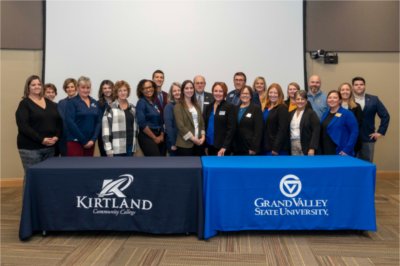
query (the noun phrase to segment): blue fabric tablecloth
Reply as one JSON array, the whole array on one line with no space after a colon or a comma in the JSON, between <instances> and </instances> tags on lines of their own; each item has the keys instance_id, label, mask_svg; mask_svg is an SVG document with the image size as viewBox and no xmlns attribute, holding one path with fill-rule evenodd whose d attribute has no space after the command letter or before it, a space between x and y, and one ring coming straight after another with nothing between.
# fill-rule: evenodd
<instances>
[{"instance_id":1,"label":"blue fabric tablecloth","mask_svg":"<svg viewBox=\"0 0 400 266\"><path fill-rule=\"evenodd\" d=\"M374 197L376 169L375 165L349 156L250 156L213 157L202 157L203 169L203 185L205 217L204 230L205 239L212 237L220 231L259 230L336 230L347 229L376 231L376 223Z\"/></svg>"}]
</instances>

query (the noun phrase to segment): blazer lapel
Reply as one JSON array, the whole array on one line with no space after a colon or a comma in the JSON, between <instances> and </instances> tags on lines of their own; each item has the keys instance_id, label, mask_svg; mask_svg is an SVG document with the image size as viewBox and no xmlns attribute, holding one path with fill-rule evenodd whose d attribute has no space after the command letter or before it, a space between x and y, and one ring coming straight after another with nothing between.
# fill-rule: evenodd
<instances>
[{"instance_id":1,"label":"blazer lapel","mask_svg":"<svg viewBox=\"0 0 400 266\"><path fill-rule=\"evenodd\" d=\"M366 94L365 97L365 103L364 110L369 109L372 103L371 104L371 99L370 95Z\"/></svg>"},{"instance_id":2,"label":"blazer lapel","mask_svg":"<svg viewBox=\"0 0 400 266\"><path fill-rule=\"evenodd\" d=\"M186 108L182 108L184 109L185 116L186 115L188 120L193 127L194 127L194 124L191 112Z\"/></svg>"},{"instance_id":3,"label":"blazer lapel","mask_svg":"<svg viewBox=\"0 0 400 266\"><path fill-rule=\"evenodd\" d=\"M240 124L241 124L243 120L248 114L252 112L252 109L250 104L245 111L243 115L240 120Z\"/></svg>"},{"instance_id":4,"label":"blazer lapel","mask_svg":"<svg viewBox=\"0 0 400 266\"><path fill-rule=\"evenodd\" d=\"M303 114L300 121L300 131L302 127L303 129L305 121L309 119L308 116L308 110L306 109L304 109ZM295 109L294 114L296 111ZM289 123L291 121L290 119Z\"/></svg>"}]
</instances>

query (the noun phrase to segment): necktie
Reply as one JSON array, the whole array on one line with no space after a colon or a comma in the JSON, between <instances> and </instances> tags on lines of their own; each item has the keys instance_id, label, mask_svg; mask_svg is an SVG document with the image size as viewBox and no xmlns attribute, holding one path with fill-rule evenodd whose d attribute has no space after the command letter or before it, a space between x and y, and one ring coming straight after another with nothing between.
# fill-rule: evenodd
<instances>
[{"instance_id":1,"label":"necktie","mask_svg":"<svg viewBox=\"0 0 400 266\"><path fill-rule=\"evenodd\" d=\"M158 96L159 102L160 102L160 106L163 107L163 96L161 91Z\"/></svg>"},{"instance_id":2,"label":"necktie","mask_svg":"<svg viewBox=\"0 0 400 266\"><path fill-rule=\"evenodd\" d=\"M198 95L197 100L198 104L201 109L201 111L203 111L202 108L203 110L202 100L201 99L201 95Z\"/></svg>"}]
</instances>

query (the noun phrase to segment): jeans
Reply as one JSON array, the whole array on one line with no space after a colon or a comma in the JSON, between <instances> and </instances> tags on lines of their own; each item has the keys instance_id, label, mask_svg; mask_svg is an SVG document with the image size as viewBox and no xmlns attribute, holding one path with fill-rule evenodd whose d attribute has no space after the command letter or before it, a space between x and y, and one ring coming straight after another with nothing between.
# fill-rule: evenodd
<instances>
[{"instance_id":1,"label":"jeans","mask_svg":"<svg viewBox=\"0 0 400 266\"><path fill-rule=\"evenodd\" d=\"M356 157L366 161L373 162L374 152L374 148L375 142L362 142L361 149L357 152Z\"/></svg>"},{"instance_id":2,"label":"jeans","mask_svg":"<svg viewBox=\"0 0 400 266\"><path fill-rule=\"evenodd\" d=\"M43 161L50 157L54 157L54 147L48 147L50 148L46 148L31 150L23 149L19 149L19 152L24 170L24 171L26 175L26 170L31 166Z\"/></svg>"}]
</instances>

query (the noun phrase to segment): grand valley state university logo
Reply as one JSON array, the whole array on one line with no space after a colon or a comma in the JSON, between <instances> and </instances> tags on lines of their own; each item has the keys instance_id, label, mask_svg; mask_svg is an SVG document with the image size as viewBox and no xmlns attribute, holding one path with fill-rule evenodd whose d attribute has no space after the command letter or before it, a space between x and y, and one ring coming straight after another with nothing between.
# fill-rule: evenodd
<instances>
[{"instance_id":1,"label":"grand valley state university logo","mask_svg":"<svg viewBox=\"0 0 400 266\"><path fill-rule=\"evenodd\" d=\"M144 199L139 199L127 198L124 192L133 182L134 178L131 174L124 174L119 176L119 178L115 180L111 179L107 179L103 180L101 191L97 193L97 197L90 197L86 195L76 197L77 202L76 206L78 209L89 210L94 214L107 215L131 215L131 216L135 215L138 210L147 211L152 210L153 204L150 200Z\"/></svg>"},{"instance_id":2,"label":"grand valley state university logo","mask_svg":"<svg viewBox=\"0 0 400 266\"><path fill-rule=\"evenodd\" d=\"M297 197L301 192L303 188L301 180L298 176L291 174L281 177L279 184L279 192L288 199L271 199L267 197L259 197L254 200L254 215L259 216L329 216L328 201L327 199L305 199L301 197ZM273 196L277 198L277 195Z\"/></svg>"},{"instance_id":3,"label":"grand valley state university logo","mask_svg":"<svg viewBox=\"0 0 400 266\"><path fill-rule=\"evenodd\" d=\"M300 180L297 176L293 175L290 174L285 176L281 179L279 187L282 194L290 198L297 196L300 192L302 187L302 184Z\"/></svg>"}]
</instances>

